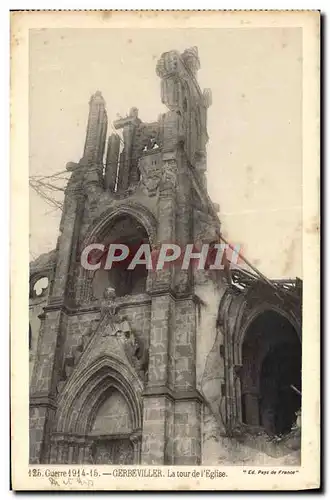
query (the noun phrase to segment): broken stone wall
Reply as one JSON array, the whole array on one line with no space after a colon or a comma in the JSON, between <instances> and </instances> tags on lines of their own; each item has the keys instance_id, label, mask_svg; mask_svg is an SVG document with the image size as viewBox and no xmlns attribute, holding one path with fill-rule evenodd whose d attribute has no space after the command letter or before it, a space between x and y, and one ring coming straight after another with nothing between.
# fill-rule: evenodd
<instances>
[{"instance_id":1,"label":"broken stone wall","mask_svg":"<svg viewBox=\"0 0 330 500\"><path fill-rule=\"evenodd\" d=\"M203 419L203 430L202 461L203 465L216 465L220 464L233 465L268 466L300 465L300 442L301 438L299 426L295 427L289 434L281 438L271 437L259 429L250 429L243 426L231 435L227 435L221 431L219 424L214 416L208 408L204 406Z\"/></svg>"}]
</instances>

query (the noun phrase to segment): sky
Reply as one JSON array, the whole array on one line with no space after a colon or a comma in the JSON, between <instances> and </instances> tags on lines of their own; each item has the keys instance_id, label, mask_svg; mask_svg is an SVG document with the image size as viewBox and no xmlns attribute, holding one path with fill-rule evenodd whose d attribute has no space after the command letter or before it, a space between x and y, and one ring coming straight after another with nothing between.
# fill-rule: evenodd
<instances>
[{"instance_id":1,"label":"sky","mask_svg":"<svg viewBox=\"0 0 330 500\"><path fill-rule=\"evenodd\" d=\"M235 244L241 244L245 256L269 278L287 278L302 277L302 49L301 30L297 28L173 29L70 29L30 30L29 162L31 175L49 175L65 170L66 162L77 161L82 157L88 113L88 100L97 89L101 91L105 99L110 124L119 115L125 116L132 106L139 108L139 117L144 121L155 121L166 109L160 98L160 80L155 71L157 60L163 52L174 49L182 52L186 47L197 46L201 63L198 79L200 87L212 89L212 105L208 110L208 189L212 200L220 206L219 215L224 236ZM48 206L40 196L30 189L30 259L56 247L61 212ZM108 134L114 131L109 126Z\"/></svg>"}]
</instances>

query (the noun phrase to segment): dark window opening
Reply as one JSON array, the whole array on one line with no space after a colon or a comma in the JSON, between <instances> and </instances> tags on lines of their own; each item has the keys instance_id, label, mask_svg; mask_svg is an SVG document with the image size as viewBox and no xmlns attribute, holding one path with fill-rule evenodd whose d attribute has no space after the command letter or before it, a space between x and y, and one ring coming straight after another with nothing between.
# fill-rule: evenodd
<instances>
[{"instance_id":1,"label":"dark window opening","mask_svg":"<svg viewBox=\"0 0 330 500\"><path fill-rule=\"evenodd\" d=\"M262 364L260 380L260 402L261 424L269 433L279 435L289 433L296 419L296 413L299 409L301 405L301 399L299 395L293 388L301 392L301 359L299 351L296 348L295 344L282 343L270 351L265 358Z\"/></svg>"},{"instance_id":2,"label":"dark window opening","mask_svg":"<svg viewBox=\"0 0 330 500\"><path fill-rule=\"evenodd\" d=\"M114 288L117 296L134 295L146 292L146 286L148 274L148 270L146 264L137 264L132 270L128 269L130 262L142 244L149 244L147 232L133 217L127 216L119 218L109 231L109 235L106 239L104 243L106 247L113 243L118 243L126 245L130 249L129 256L123 261L114 262L112 268L107 270L103 267L96 271L93 282L93 295L97 298L102 298L104 291L108 286ZM142 254L141 259L145 258Z\"/></svg>"},{"instance_id":3,"label":"dark window opening","mask_svg":"<svg viewBox=\"0 0 330 500\"><path fill-rule=\"evenodd\" d=\"M137 264L133 270L127 269L128 263L124 262L122 266L115 267L109 271L109 281L115 290L117 296L133 295L145 292L146 288L146 283L148 272L146 266Z\"/></svg>"}]
</instances>

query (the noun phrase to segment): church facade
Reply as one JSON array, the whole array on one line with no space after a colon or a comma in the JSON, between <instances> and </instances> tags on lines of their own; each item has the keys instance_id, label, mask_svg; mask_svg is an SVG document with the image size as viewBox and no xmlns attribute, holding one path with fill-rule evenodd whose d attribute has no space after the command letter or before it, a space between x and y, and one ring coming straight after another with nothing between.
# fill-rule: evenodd
<instances>
[{"instance_id":1,"label":"church facade","mask_svg":"<svg viewBox=\"0 0 330 500\"><path fill-rule=\"evenodd\" d=\"M196 79L200 65L197 48L193 47L182 52L172 51L162 54L156 66L161 85L161 99L168 111L149 124L140 120L137 108L132 108L127 116L114 122L114 128L122 131L123 140L116 132L107 137L108 126L106 106L100 91L91 96L84 152L80 161L66 164L71 175L66 188L59 236L55 250L36 259L30 267L30 463L189 465L242 463L259 457L264 462L299 450L299 412L301 401L301 281L273 281L245 269L221 270L200 270L193 266L186 269L175 265L153 270L140 266L131 271L121 265L107 269L87 270L81 264L81 254L88 245L118 242L134 248L144 242L155 252L164 243L177 243L182 249L188 245L215 244L221 242L221 228L217 207L208 196L206 177L207 110L212 100L210 89L201 90ZM37 294L37 284L46 277L49 284ZM273 440L280 435L281 447Z\"/></svg>"}]
</instances>

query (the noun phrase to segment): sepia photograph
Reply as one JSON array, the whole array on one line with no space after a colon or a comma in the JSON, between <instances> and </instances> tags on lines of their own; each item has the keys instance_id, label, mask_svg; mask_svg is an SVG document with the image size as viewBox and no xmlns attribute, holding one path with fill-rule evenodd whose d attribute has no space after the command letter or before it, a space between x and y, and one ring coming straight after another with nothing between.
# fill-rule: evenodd
<instances>
[{"instance_id":1,"label":"sepia photograph","mask_svg":"<svg viewBox=\"0 0 330 500\"><path fill-rule=\"evenodd\" d=\"M250 476L273 474L273 482L299 480L303 486L304 438L310 443L316 464L310 484L317 485L319 454L319 346L318 309L312 301L308 323L304 319L308 291L317 299L318 267L313 284L305 262L311 263L311 240L318 265L319 219L318 109L317 105L319 12L258 13L193 13L115 13L105 12L13 13L12 33L25 36L26 150L26 200L24 220L28 221L24 265L28 262L28 287L20 292L28 313L13 349L12 378L23 364L27 380L23 399L27 449L26 480L47 481L49 487L76 488L73 471L93 470L89 487L102 470L113 478L163 478L163 485L173 477L200 478L199 489L206 487L201 478L218 480L206 486L226 489L227 466L243 472L235 477L236 490ZM314 95L309 94L312 160L306 168L306 76L314 77ZM313 39L313 74L305 65L306 33ZM24 419L13 406L15 423ZM303 374L314 365L314 375Z\"/></svg>"}]
</instances>

